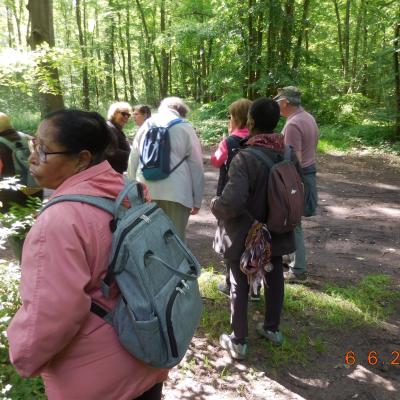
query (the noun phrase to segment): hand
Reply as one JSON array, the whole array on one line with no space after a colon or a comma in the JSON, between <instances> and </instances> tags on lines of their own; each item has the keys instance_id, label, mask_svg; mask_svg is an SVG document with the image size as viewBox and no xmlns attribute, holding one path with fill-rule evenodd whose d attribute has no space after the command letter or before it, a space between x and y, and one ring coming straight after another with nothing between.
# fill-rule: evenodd
<instances>
[{"instance_id":1,"label":"hand","mask_svg":"<svg viewBox=\"0 0 400 400\"><path fill-rule=\"evenodd\" d=\"M152 200L149 192L147 187L144 183L140 182L139 183L141 187L142 187L144 200L146 202L151 202Z\"/></svg>"},{"instance_id":2,"label":"hand","mask_svg":"<svg viewBox=\"0 0 400 400\"><path fill-rule=\"evenodd\" d=\"M199 211L200 208L193 207L191 210L190 215L196 215Z\"/></svg>"}]
</instances>

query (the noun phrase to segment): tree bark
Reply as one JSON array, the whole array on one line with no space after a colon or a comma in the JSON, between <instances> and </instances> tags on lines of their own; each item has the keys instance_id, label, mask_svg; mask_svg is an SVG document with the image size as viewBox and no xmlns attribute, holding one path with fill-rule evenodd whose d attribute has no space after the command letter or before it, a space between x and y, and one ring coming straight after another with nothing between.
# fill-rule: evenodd
<instances>
[{"instance_id":1,"label":"tree bark","mask_svg":"<svg viewBox=\"0 0 400 400\"><path fill-rule=\"evenodd\" d=\"M344 63L344 78L347 84L349 83L349 68L350 46L350 0L347 0L346 3L345 25L344 30L344 56L345 54Z\"/></svg>"},{"instance_id":2,"label":"tree bark","mask_svg":"<svg viewBox=\"0 0 400 400\"><path fill-rule=\"evenodd\" d=\"M345 62L343 48L342 28L341 20L339 10L338 4L337 0L333 0L334 4L336 17L337 21L338 41L339 52L341 61L342 69L342 70L344 74L345 66Z\"/></svg>"},{"instance_id":3,"label":"tree bark","mask_svg":"<svg viewBox=\"0 0 400 400\"><path fill-rule=\"evenodd\" d=\"M143 29L145 36L146 43L146 47L145 51L148 51L152 55L155 67L157 71L159 83L159 87L161 88L162 84L162 73L158 58L155 52L149 32L146 20L142 6L139 0L136 0L137 7L140 15ZM154 102L152 98L150 102L150 104ZM147 79L152 79L150 75ZM151 68L149 68L150 73L151 72Z\"/></svg>"},{"instance_id":4,"label":"tree bark","mask_svg":"<svg viewBox=\"0 0 400 400\"><path fill-rule=\"evenodd\" d=\"M118 32L120 47L120 51L122 62L122 74L124 85L124 89L123 87L124 93L124 98L126 102L128 99L128 81L126 71L126 60L124 46L124 42L122 34L122 30L121 15L119 11L118 14Z\"/></svg>"},{"instance_id":5,"label":"tree bark","mask_svg":"<svg viewBox=\"0 0 400 400\"><path fill-rule=\"evenodd\" d=\"M365 0L360 0L360 4L357 17L356 29L354 37L353 51L352 64L352 69L350 86L349 91L353 91L357 79L357 75L358 61L359 52L360 36L363 17L365 4Z\"/></svg>"},{"instance_id":6,"label":"tree bark","mask_svg":"<svg viewBox=\"0 0 400 400\"><path fill-rule=\"evenodd\" d=\"M8 45L10 48L14 47L15 42L14 37L14 32L12 20L12 12L11 8L7 5L6 6L7 21L8 41Z\"/></svg>"},{"instance_id":7,"label":"tree bark","mask_svg":"<svg viewBox=\"0 0 400 400\"><path fill-rule=\"evenodd\" d=\"M82 70L82 85L83 107L86 110L90 110L90 99L89 82L87 60L87 52L85 36L82 28L81 5L81 0L76 0L75 8L76 12L76 18L78 30L78 38L81 51L83 65Z\"/></svg>"},{"instance_id":8,"label":"tree bark","mask_svg":"<svg viewBox=\"0 0 400 400\"><path fill-rule=\"evenodd\" d=\"M161 81L160 94L161 98L166 98L168 91L169 63L168 54L166 50L164 44L161 49L161 74L162 72ZM160 9L160 30L162 35L166 29L166 19L165 4L165 0L161 0Z\"/></svg>"},{"instance_id":9,"label":"tree bark","mask_svg":"<svg viewBox=\"0 0 400 400\"><path fill-rule=\"evenodd\" d=\"M300 64L301 54L302 40L303 42L304 33L308 24L308 17L310 5L310 0L304 0L303 5L302 19L301 19L299 31L298 32L296 46L294 51L294 55L292 67L292 70L296 70L299 66Z\"/></svg>"},{"instance_id":10,"label":"tree bark","mask_svg":"<svg viewBox=\"0 0 400 400\"><path fill-rule=\"evenodd\" d=\"M133 80L132 63L131 42L130 35L130 9L129 4L127 4L126 9L126 24L125 28L127 48L127 66L128 70L129 90L129 101L133 104L137 102L134 93L134 84Z\"/></svg>"},{"instance_id":11,"label":"tree bark","mask_svg":"<svg viewBox=\"0 0 400 400\"><path fill-rule=\"evenodd\" d=\"M400 22L396 22L394 29L394 53L393 51L394 59L394 65L395 87L396 111L397 112L396 116L396 120L395 131L397 139L400 140L400 64L400 59L399 55L400 47L399 39L400 35Z\"/></svg>"},{"instance_id":12,"label":"tree bark","mask_svg":"<svg viewBox=\"0 0 400 400\"><path fill-rule=\"evenodd\" d=\"M292 30L294 19L294 0L287 0L285 6L284 20L282 26L281 36L280 51L280 65L284 72L289 70L289 60L291 49L292 34L293 34Z\"/></svg>"},{"instance_id":13,"label":"tree bark","mask_svg":"<svg viewBox=\"0 0 400 400\"><path fill-rule=\"evenodd\" d=\"M33 51L43 43L47 43L51 47L55 45L53 19L53 4L52 0L29 0L27 7L29 11L31 25L31 29L28 42ZM38 79L40 104L42 117L48 113L54 111L64 108L64 104L59 77L58 69L46 61L39 61L38 66L41 70L41 76L47 76L46 82L42 77ZM48 89L50 86L51 90Z\"/></svg>"}]
</instances>

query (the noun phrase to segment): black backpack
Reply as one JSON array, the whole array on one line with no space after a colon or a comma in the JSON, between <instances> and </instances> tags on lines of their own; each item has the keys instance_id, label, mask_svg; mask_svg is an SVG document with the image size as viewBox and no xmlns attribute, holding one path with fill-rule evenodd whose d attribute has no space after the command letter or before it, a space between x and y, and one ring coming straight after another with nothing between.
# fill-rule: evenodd
<instances>
[{"instance_id":1,"label":"black backpack","mask_svg":"<svg viewBox=\"0 0 400 400\"><path fill-rule=\"evenodd\" d=\"M247 147L245 151L249 151L266 164L269 169L267 201L268 203L268 212L266 224L270 232L280 234L293 231L296 225L300 224L304 209L304 190L301 178L294 164L291 160L292 149L289 145L285 145L284 155L282 160L276 163L258 147Z\"/></svg>"}]
</instances>

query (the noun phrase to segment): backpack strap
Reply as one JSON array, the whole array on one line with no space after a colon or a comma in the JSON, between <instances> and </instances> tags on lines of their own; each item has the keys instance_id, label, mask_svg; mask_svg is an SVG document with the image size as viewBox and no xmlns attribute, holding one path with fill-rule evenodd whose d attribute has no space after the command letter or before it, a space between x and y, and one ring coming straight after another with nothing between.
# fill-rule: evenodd
<instances>
[{"instance_id":1,"label":"backpack strap","mask_svg":"<svg viewBox=\"0 0 400 400\"><path fill-rule=\"evenodd\" d=\"M44 205L40 211L40 214L46 209L51 206L58 203L67 201L74 202L79 202L89 204L101 209L105 211L114 216L114 208L115 208L113 200L101 197L88 195L62 195L54 198Z\"/></svg>"},{"instance_id":2,"label":"backpack strap","mask_svg":"<svg viewBox=\"0 0 400 400\"><path fill-rule=\"evenodd\" d=\"M258 159L262 160L265 164L267 164L270 169L271 169L274 164L275 164L273 160L268 156L258 147L246 147L245 151L247 151L255 155Z\"/></svg>"},{"instance_id":3,"label":"backpack strap","mask_svg":"<svg viewBox=\"0 0 400 400\"><path fill-rule=\"evenodd\" d=\"M184 120L180 118L176 118L176 119L170 121L166 126L167 130L168 129L173 126L179 123L183 123L185 122Z\"/></svg>"},{"instance_id":4,"label":"backpack strap","mask_svg":"<svg viewBox=\"0 0 400 400\"><path fill-rule=\"evenodd\" d=\"M14 151L18 148L17 147L15 143L19 141L21 139L19 139L15 141L10 141L7 139L1 136L0 137L0 143L1 143L8 147L11 151Z\"/></svg>"}]
</instances>

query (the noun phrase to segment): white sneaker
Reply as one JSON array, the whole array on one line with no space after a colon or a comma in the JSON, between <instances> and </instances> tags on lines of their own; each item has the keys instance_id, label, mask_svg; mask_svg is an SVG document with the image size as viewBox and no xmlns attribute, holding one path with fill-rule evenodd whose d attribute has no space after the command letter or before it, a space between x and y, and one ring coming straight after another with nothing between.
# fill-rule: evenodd
<instances>
[{"instance_id":1,"label":"white sneaker","mask_svg":"<svg viewBox=\"0 0 400 400\"><path fill-rule=\"evenodd\" d=\"M228 351L231 357L231 358L235 359L242 360L246 358L247 350L247 344L235 344L233 343L231 338L228 334L224 333L219 337L219 342L222 348Z\"/></svg>"}]
</instances>

